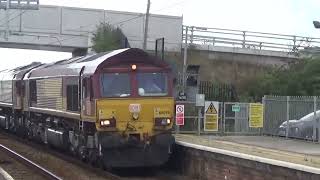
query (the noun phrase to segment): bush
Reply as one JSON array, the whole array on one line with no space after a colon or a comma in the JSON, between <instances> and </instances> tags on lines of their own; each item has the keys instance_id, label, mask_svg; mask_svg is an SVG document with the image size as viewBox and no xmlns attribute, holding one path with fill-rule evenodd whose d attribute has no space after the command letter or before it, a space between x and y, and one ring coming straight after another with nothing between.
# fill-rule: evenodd
<instances>
[{"instance_id":1,"label":"bush","mask_svg":"<svg viewBox=\"0 0 320 180\"><path fill-rule=\"evenodd\" d=\"M309 59L304 59L292 64L285 68L280 68L274 69L264 74L259 75L258 77L249 83L247 91L242 97L256 101L260 101L263 95L270 95L307 96L320 95L320 58L311 58Z\"/></svg>"}]
</instances>

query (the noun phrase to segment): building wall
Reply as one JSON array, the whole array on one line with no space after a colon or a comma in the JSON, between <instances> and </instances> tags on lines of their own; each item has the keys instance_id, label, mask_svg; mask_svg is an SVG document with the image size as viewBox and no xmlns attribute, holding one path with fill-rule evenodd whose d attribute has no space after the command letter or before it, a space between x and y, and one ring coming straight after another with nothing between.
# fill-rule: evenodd
<instances>
[{"instance_id":1,"label":"building wall","mask_svg":"<svg viewBox=\"0 0 320 180\"><path fill-rule=\"evenodd\" d=\"M200 67L199 76L200 80L205 81L217 82L222 83L233 84L236 88L239 93L245 91L248 83L259 75L264 73L273 67L277 67L286 66L290 63L297 60L297 58L290 57L270 56L266 55L238 53L228 52L208 51L193 49L188 50L187 63L189 65L199 65ZM179 73L182 73L183 61L183 52L172 52L166 54L165 59L171 66L174 70L175 75L177 78Z\"/></svg>"}]
</instances>

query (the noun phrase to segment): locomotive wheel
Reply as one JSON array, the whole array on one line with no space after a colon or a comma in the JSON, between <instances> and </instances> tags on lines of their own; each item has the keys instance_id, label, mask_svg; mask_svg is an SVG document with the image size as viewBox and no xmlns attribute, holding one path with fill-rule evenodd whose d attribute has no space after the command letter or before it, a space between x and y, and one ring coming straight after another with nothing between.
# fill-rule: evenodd
<instances>
[{"instance_id":1,"label":"locomotive wheel","mask_svg":"<svg viewBox=\"0 0 320 180\"><path fill-rule=\"evenodd\" d=\"M98 167L98 154L97 150L90 150L89 153L89 162L92 166L97 167Z\"/></svg>"},{"instance_id":2,"label":"locomotive wheel","mask_svg":"<svg viewBox=\"0 0 320 180\"><path fill-rule=\"evenodd\" d=\"M86 147L82 146L81 146L78 151L78 155L79 159L83 161L83 162L87 162L88 158L88 153Z\"/></svg>"}]
</instances>

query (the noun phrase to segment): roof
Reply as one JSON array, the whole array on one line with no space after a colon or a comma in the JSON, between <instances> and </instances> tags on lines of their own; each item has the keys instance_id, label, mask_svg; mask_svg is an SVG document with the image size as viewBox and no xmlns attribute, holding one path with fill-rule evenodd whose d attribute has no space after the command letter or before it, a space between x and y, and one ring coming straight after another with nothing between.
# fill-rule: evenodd
<instances>
[{"instance_id":1,"label":"roof","mask_svg":"<svg viewBox=\"0 0 320 180\"><path fill-rule=\"evenodd\" d=\"M165 65L162 61L156 61L155 58L151 58L147 53L140 49L134 48L128 48L126 49L122 49L90 55L61 60L52 63L44 64L37 62L32 63L26 66L19 67L12 69L0 71L0 80L25 79L44 78L48 77L71 76L79 76L82 69L83 69L83 75L86 76L91 75L95 73L99 65L104 65L105 63L109 63L112 59L117 62L121 61L125 62L133 60L138 61L154 63Z\"/></svg>"},{"instance_id":2,"label":"roof","mask_svg":"<svg viewBox=\"0 0 320 180\"><path fill-rule=\"evenodd\" d=\"M32 70L28 76L25 78L40 78L47 77L68 76L79 76L81 69L84 68L83 75L93 74L98 66L98 65L112 57L113 57L122 53L131 50L129 49L120 49L118 50L117 50L106 52L90 55L79 57L64 60L55 62L41 66Z\"/></svg>"},{"instance_id":3,"label":"roof","mask_svg":"<svg viewBox=\"0 0 320 180\"><path fill-rule=\"evenodd\" d=\"M39 62L32 62L32 63L25 66L21 66L13 69L8 69L0 71L0 80L15 80L22 79L26 73L32 69L42 64Z\"/></svg>"},{"instance_id":4,"label":"roof","mask_svg":"<svg viewBox=\"0 0 320 180\"><path fill-rule=\"evenodd\" d=\"M132 60L139 61L154 63L165 64L162 62L156 62L156 60L150 56L144 51L140 49L134 48L129 48L125 49L121 49L90 55L79 57L64 60L40 66L32 70L25 78L42 78L47 77L70 76L79 76L82 69L83 69L82 75L86 76L94 74L97 70L98 66L109 62L112 60L119 62L123 60L123 62L132 61Z\"/></svg>"}]
</instances>

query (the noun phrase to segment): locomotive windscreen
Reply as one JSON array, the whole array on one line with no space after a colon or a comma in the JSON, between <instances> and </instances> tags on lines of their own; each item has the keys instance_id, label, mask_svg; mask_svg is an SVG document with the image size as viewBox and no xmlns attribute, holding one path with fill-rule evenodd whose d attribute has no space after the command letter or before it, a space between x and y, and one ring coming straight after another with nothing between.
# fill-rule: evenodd
<instances>
[{"instance_id":1,"label":"locomotive windscreen","mask_svg":"<svg viewBox=\"0 0 320 180\"><path fill-rule=\"evenodd\" d=\"M101 75L102 95L104 97L125 97L130 96L131 92L130 79L130 77L128 73L106 73Z\"/></svg>"},{"instance_id":2,"label":"locomotive windscreen","mask_svg":"<svg viewBox=\"0 0 320 180\"><path fill-rule=\"evenodd\" d=\"M139 73L137 74L138 86L138 92L140 96L165 96L168 94L167 81L167 74L163 73Z\"/></svg>"}]
</instances>

